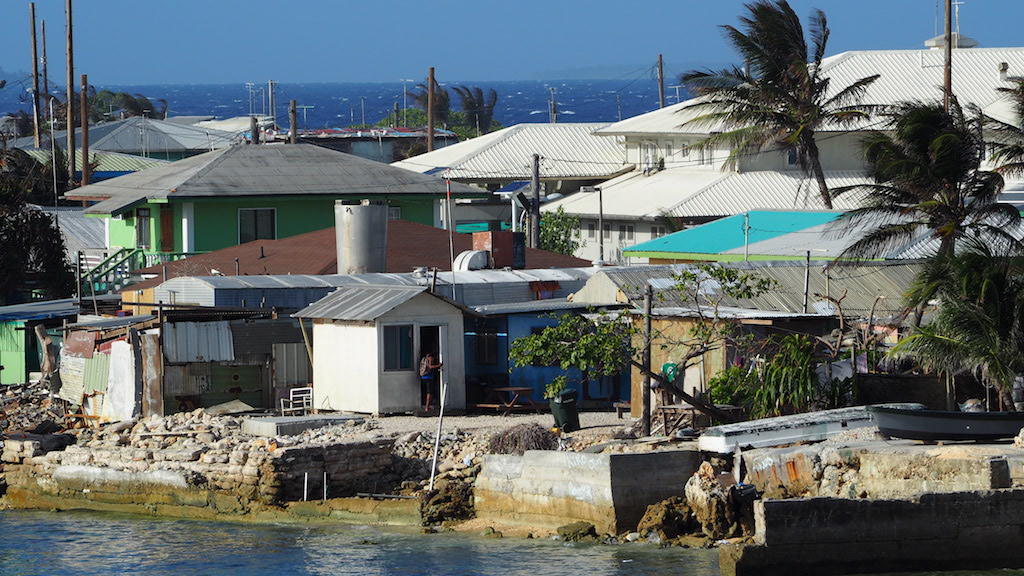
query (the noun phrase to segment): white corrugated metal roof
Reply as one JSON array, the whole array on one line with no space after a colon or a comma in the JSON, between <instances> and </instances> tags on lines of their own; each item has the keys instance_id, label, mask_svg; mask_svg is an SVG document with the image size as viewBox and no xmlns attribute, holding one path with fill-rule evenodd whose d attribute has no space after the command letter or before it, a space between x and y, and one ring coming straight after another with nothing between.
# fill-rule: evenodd
<instances>
[{"instance_id":1,"label":"white corrugated metal roof","mask_svg":"<svg viewBox=\"0 0 1024 576\"><path fill-rule=\"evenodd\" d=\"M816 182L801 171L755 171L751 172L733 172L681 201L670 209L671 215L683 217L710 217L735 214L758 209L786 209L819 210L827 208L821 200ZM870 182L861 171L831 171L824 174L831 190ZM833 209L846 210L858 207L865 192L853 191L833 200Z\"/></svg>"},{"instance_id":2,"label":"white corrugated metal roof","mask_svg":"<svg viewBox=\"0 0 1024 576\"><path fill-rule=\"evenodd\" d=\"M596 193L577 192L546 204L541 209L546 212L553 212L562 207L569 213L597 218L601 202L605 218L620 216L635 218L655 218L669 211L683 200L692 196L709 185L729 176L716 169L705 170L669 169L647 176L638 171L634 171L603 183L600 196Z\"/></svg>"},{"instance_id":3,"label":"white corrugated metal roof","mask_svg":"<svg viewBox=\"0 0 1024 576\"><path fill-rule=\"evenodd\" d=\"M531 179L532 173L532 157L535 153L541 156L540 173L541 179L605 179L632 168L631 164L626 163L625 150L613 139L594 136L594 131L607 125L606 123L570 123L566 124L520 124L392 164L421 173L440 167L447 168L451 178L464 181L487 180L507 181Z\"/></svg>"},{"instance_id":4,"label":"white corrugated metal roof","mask_svg":"<svg viewBox=\"0 0 1024 576\"><path fill-rule=\"evenodd\" d=\"M825 59L822 64L823 75L828 77L832 92L848 86L860 79L876 74L881 76L868 87L861 102L872 104L892 104L912 100L933 101L941 98L941 88L944 82L944 50L903 50L849 51ZM1003 62L1009 64L1009 78L1024 76L1024 48L970 48L953 50L952 79L953 90L962 104L973 104L998 114L1001 108L995 104L1004 98L996 88L1012 86L1012 81L1001 80L997 67ZM721 130L720 126L690 124L683 128L684 123L698 115L685 109L700 100L693 99L612 124L596 131L597 135L664 134L706 134L713 130ZM707 113L709 109L703 109L700 114Z\"/></svg>"},{"instance_id":5,"label":"white corrugated metal roof","mask_svg":"<svg viewBox=\"0 0 1024 576\"><path fill-rule=\"evenodd\" d=\"M337 320L349 320L372 321L426 291L426 286L392 286L352 285L340 287L334 292L293 315L299 318L315 318Z\"/></svg>"}]
</instances>

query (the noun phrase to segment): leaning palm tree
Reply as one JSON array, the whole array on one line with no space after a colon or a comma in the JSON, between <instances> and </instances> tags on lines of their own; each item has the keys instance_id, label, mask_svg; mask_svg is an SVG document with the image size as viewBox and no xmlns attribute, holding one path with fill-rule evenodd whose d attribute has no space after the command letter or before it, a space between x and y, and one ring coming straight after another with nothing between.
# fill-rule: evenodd
<instances>
[{"instance_id":1,"label":"leaning palm tree","mask_svg":"<svg viewBox=\"0 0 1024 576\"><path fill-rule=\"evenodd\" d=\"M450 112L450 97L448 91L442 88L435 78L433 82L434 102L434 118L437 123L443 126L447 125ZM429 104L429 97L428 84L425 82L416 85L417 92L406 92L412 98L415 106L416 106L427 112Z\"/></svg>"},{"instance_id":2,"label":"leaning palm tree","mask_svg":"<svg viewBox=\"0 0 1024 576\"><path fill-rule=\"evenodd\" d=\"M998 166L995 170L1003 174L1014 176L1024 175L1024 79L1015 79L1012 87L998 89L1009 102L1015 122L1006 122L988 116L984 117L985 127L989 132L991 138L989 144L992 150L991 160Z\"/></svg>"},{"instance_id":3,"label":"leaning palm tree","mask_svg":"<svg viewBox=\"0 0 1024 576\"><path fill-rule=\"evenodd\" d=\"M455 86L451 88L460 96L462 110L465 114L467 124L476 128L478 136L489 132L498 96L495 89L489 89L486 99L481 88L477 87Z\"/></svg>"},{"instance_id":4,"label":"leaning palm tree","mask_svg":"<svg viewBox=\"0 0 1024 576\"><path fill-rule=\"evenodd\" d=\"M862 142L871 183L833 190L836 196L856 192L864 193L861 206L842 215L835 226L862 229L865 233L840 255L840 259L874 258L888 250L904 244L925 232L938 241L937 256L944 257L951 255L958 240L968 235L992 242L1000 242L1019 250L1021 244L1012 233L1020 225L1021 215L1015 207L997 201L1005 183L999 173L980 169L986 145L983 139L981 115L976 110L968 117L954 98L948 112L938 103L911 102L900 104L889 115L888 130L869 132Z\"/></svg>"},{"instance_id":5,"label":"leaning palm tree","mask_svg":"<svg viewBox=\"0 0 1024 576\"><path fill-rule=\"evenodd\" d=\"M933 321L922 327L915 327L910 335L900 341L889 354L894 357L912 359L921 366L949 374L972 373L988 387L996 389L1005 405L1013 406L1010 394L1015 377L1024 371L1024 259L1012 247L991 244L971 237L960 252L936 257L916 281L910 296L928 294L936 296L939 308Z\"/></svg>"},{"instance_id":6,"label":"leaning palm tree","mask_svg":"<svg viewBox=\"0 0 1024 576\"><path fill-rule=\"evenodd\" d=\"M732 26L723 26L726 36L747 63L745 70L738 67L718 71L700 70L683 73L680 81L700 98L688 108L699 115L686 124L725 125L725 130L706 139L696 146L708 148L725 144L731 151L725 166L734 167L740 157L772 148L795 153L797 164L817 182L821 200L826 207L832 208L832 200L824 174L815 135L818 130L844 129L867 118L875 107L859 103L868 87L879 75L862 78L843 88L833 90L829 79L821 73L829 32L825 15L820 9L813 12L810 19L810 46L799 19L785 0L760 0L746 5L748 15L740 19L742 30Z\"/></svg>"}]
</instances>

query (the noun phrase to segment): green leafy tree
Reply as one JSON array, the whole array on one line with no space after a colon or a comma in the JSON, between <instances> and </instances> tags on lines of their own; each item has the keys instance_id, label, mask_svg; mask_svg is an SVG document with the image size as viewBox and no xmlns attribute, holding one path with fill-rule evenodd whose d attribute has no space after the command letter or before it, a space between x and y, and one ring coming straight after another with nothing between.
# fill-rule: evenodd
<instances>
[{"instance_id":1,"label":"green leafy tree","mask_svg":"<svg viewBox=\"0 0 1024 576\"><path fill-rule=\"evenodd\" d=\"M566 213L561 205L555 212L546 212L542 214L539 233L540 249L566 255L574 255L578 249L584 245L582 238L580 218L575 215Z\"/></svg>"},{"instance_id":2,"label":"green leafy tree","mask_svg":"<svg viewBox=\"0 0 1024 576\"><path fill-rule=\"evenodd\" d=\"M798 164L817 181L821 200L826 207L832 208L832 199L825 179L815 134L819 130L843 129L869 116L872 107L859 103L865 92L878 75L862 78L845 87L833 89L830 79L820 74L830 32L823 11L815 10L810 18L809 45L799 19L786 1L760 0L746 5L747 15L740 19L741 27L723 26L727 38L747 64L747 69L735 67L718 71L698 70L684 73L680 79L692 93L701 96L694 106L700 115L689 123L725 124L726 130L699 143L699 147L711 148L726 144L731 151L726 165L735 166L740 157L769 148L795 152Z\"/></svg>"},{"instance_id":3,"label":"green leafy tree","mask_svg":"<svg viewBox=\"0 0 1024 576\"><path fill-rule=\"evenodd\" d=\"M516 339L510 347L509 358L516 366L558 366L565 371L576 369L581 372L583 383L595 378L616 375L628 368L633 351L631 347L631 337L633 330L631 324L616 316L608 314L600 314L593 321L582 315L569 313L561 316L557 325L547 327L538 333ZM546 390L545 397L552 398L567 386L567 373L555 378Z\"/></svg>"},{"instance_id":4,"label":"green leafy tree","mask_svg":"<svg viewBox=\"0 0 1024 576\"><path fill-rule=\"evenodd\" d=\"M1004 185L1003 179L998 173L981 169L986 147L980 114L967 116L954 98L947 113L941 103L910 102L899 105L888 117L888 130L867 133L863 141L864 154L873 183L837 189L837 195L861 191L865 196L861 206L842 215L836 224L867 231L844 251L840 258L873 258L886 250L903 244L925 230L939 242L938 255L945 258L953 253L957 241L969 235L988 241L1020 246L1011 232L1021 223L1020 212L1012 206L997 201Z\"/></svg>"}]
</instances>

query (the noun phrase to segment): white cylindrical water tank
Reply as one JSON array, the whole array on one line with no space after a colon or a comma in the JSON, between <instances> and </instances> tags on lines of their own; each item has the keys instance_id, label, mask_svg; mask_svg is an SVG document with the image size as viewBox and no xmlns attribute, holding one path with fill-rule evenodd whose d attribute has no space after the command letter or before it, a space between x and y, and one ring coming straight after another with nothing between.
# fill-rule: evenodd
<instances>
[{"instance_id":1,"label":"white cylindrical water tank","mask_svg":"<svg viewBox=\"0 0 1024 576\"><path fill-rule=\"evenodd\" d=\"M338 274L352 274L384 272L386 268L387 236L387 204L382 201L363 200L358 204L347 203L341 200L336 200L335 207L336 241Z\"/></svg>"}]
</instances>

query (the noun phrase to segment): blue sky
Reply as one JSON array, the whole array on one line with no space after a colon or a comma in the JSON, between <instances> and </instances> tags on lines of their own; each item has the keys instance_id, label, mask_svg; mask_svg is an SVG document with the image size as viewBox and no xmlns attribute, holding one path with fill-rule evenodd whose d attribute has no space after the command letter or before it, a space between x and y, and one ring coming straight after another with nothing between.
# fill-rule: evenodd
<instances>
[{"instance_id":1,"label":"blue sky","mask_svg":"<svg viewBox=\"0 0 1024 576\"><path fill-rule=\"evenodd\" d=\"M584 76L614 78L652 64L663 53L669 75L705 65L718 67L736 59L717 26L736 23L744 7L736 0L680 0L631 3L620 0L517 0L506 2L456 0L367 2L348 0L180 0L160 3L120 0L74 0L76 78L85 72L93 85L188 83L293 82L381 82L424 78L433 65L440 81L551 79ZM935 34L936 0L792 0L793 8L804 18L814 6L826 11L832 31L829 54L855 49L904 49L921 47L924 40ZM1021 45L1019 26L1024 9L1022 0L967 0L960 8L960 31L988 47ZM0 37L0 69L27 72L31 67L28 0L6 0L4 33ZM51 81L64 79L64 0L37 0L37 19L46 19Z\"/></svg>"}]
</instances>

